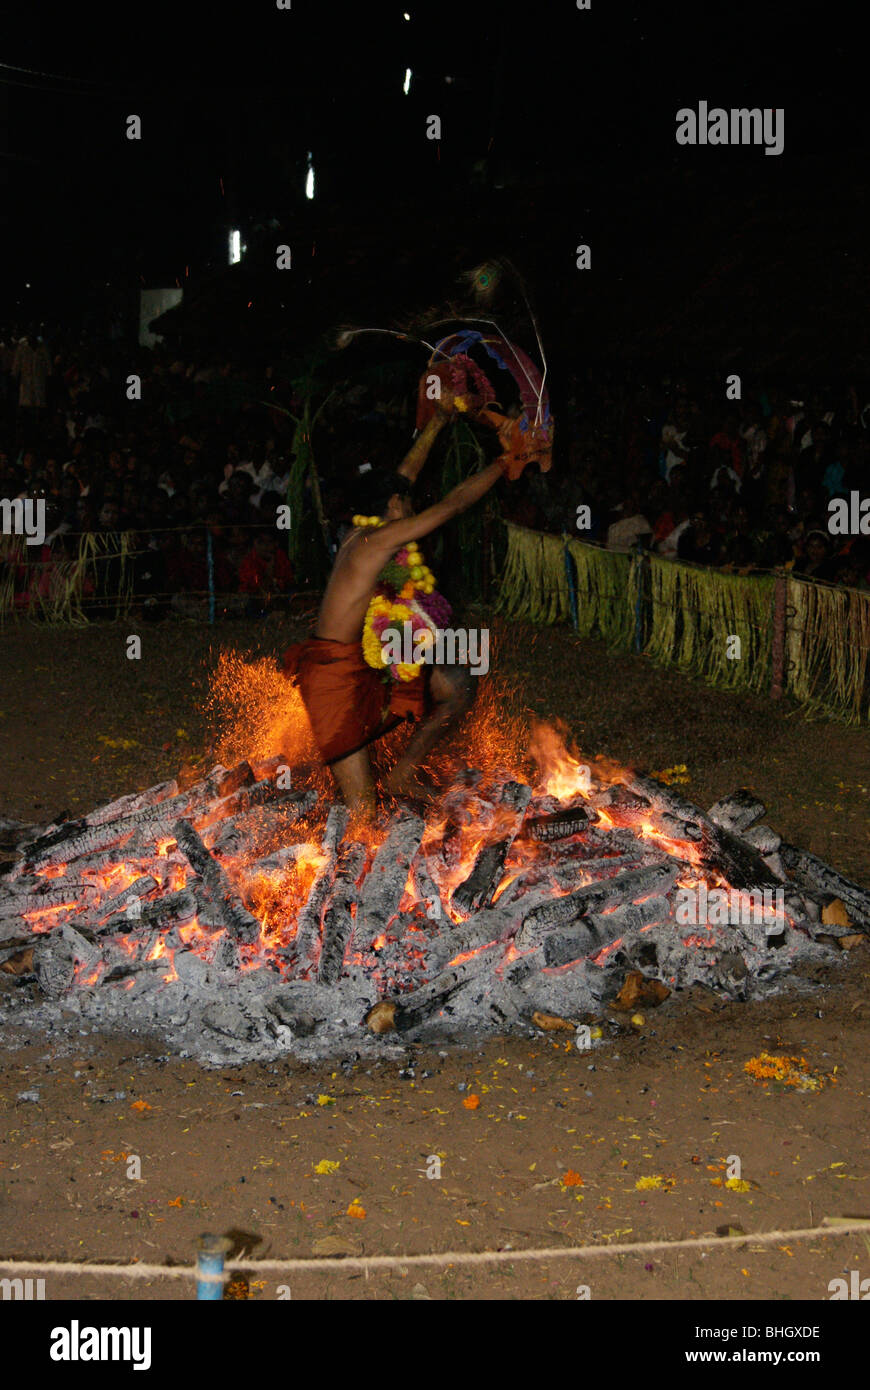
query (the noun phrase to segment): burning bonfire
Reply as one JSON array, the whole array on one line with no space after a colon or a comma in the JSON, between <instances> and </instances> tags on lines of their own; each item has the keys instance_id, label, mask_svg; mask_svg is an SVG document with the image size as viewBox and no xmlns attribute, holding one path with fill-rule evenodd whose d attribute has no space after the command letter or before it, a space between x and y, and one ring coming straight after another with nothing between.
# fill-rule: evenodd
<instances>
[{"instance_id":1,"label":"burning bonfire","mask_svg":"<svg viewBox=\"0 0 870 1390\"><path fill-rule=\"evenodd\" d=\"M534 774L482 755L453 779L424 816L401 806L379 826L355 825L312 766L304 767L283 692L285 728L262 723L258 739L277 741L231 767L219 765L184 790L168 781L60 824L4 831L14 843L14 860L0 880L0 967L23 987L5 994L9 1011L45 1030L73 1025L159 1036L175 1055L195 1055L211 1063L384 1047L382 1033L408 1040L469 1036L521 1027L542 1011L576 1022L600 1016L630 973L658 983L659 996L702 982L736 1000L771 992L800 958L820 957L870 926L870 894L758 822L765 808L751 793L739 792L703 812L669 785L597 761L586 767L568 753L555 731L539 726L532 742Z\"/></svg>"}]
</instances>

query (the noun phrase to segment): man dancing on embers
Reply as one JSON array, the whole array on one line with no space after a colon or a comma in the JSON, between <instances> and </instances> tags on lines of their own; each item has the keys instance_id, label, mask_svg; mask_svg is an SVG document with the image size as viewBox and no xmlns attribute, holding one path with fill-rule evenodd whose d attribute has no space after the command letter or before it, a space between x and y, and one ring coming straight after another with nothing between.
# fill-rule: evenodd
<instances>
[{"instance_id":1,"label":"man dancing on embers","mask_svg":"<svg viewBox=\"0 0 870 1390\"><path fill-rule=\"evenodd\" d=\"M354 516L354 528L340 545L320 608L314 635L284 654L284 674L297 682L323 762L330 768L346 805L370 819L376 811L375 788L368 747L408 717L421 723L386 781L386 790L395 797L426 798L418 768L432 748L472 704L474 692L473 679L465 666L444 664L404 665L385 658L380 633L403 629L403 619L414 618L413 629L423 645L438 632L430 613L450 610L437 594L426 606L435 584L415 544L482 498L504 474L515 479L533 456L547 470L550 456L550 432L527 430L519 441L516 416L508 419L470 397L456 396L445 382L431 415L395 474L376 469L360 474L358 491L366 500L368 514ZM497 460L464 480L432 506L415 515L409 494L438 435L457 409L498 430L503 452Z\"/></svg>"}]
</instances>

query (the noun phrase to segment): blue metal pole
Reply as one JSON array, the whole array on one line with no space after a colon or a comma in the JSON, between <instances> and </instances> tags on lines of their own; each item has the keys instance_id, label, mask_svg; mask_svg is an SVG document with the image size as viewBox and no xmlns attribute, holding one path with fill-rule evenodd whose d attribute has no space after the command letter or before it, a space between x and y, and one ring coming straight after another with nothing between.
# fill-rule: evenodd
<instances>
[{"instance_id":1,"label":"blue metal pole","mask_svg":"<svg viewBox=\"0 0 870 1390\"><path fill-rule=\"evenodd\" d=\"M636 581L635 624L635 653L640 653L643 648L643 613L642 609L643 599L645 553L639 551L635 553Z\"/></svg>"},{"instance_id":2,"label":"blue metal pole","mask_svg":"<svg viewBox=\"0 0 870 1390\"><path fill-rule=\"evenodd\" d=\"M224 1255L230 1243L226 1237L205 1234L199 1238L197 1246L197 1300L220 1301L223 1297L224 1275Z\"/></svg>"},{"instance_id":3,"label":"blue metal pole","mask_svg":"<svg viewBox=\"0 0 870 1390\"><path fill-rule=\"evenodd\" d=\"M569 603L574 631L579 631L579 613L573 563L567 544L563 544L563 552L569 595Z\"/></svg>"}]
</instances>

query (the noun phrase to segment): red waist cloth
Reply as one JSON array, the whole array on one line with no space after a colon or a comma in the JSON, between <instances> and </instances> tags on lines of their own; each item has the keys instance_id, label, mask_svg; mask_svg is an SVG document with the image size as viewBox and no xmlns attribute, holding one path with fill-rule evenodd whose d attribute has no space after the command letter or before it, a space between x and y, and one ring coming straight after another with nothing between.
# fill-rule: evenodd
<instances>
[{"instance_id":1,"label":"red waist cloth","mask_svg":"<svg viewBox=\"0 0 870 1390\"><path fill-rule=\"evenodd\" d=\"M322 758L328 764L345 757L376 740L406 718L420 719L424 713L427 686L426 673L411 682L384 681L381 675L365 662L360 642L346 643L313 637L291 647L283 656L284 674L298 685Z\"/></svg>"}]
</instances>

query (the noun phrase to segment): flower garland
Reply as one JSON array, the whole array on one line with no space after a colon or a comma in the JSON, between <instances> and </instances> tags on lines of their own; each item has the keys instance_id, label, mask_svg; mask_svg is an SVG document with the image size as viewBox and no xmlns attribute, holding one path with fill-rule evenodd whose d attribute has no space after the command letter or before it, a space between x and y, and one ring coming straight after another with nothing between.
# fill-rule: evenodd
<instances>
[{"instance_id":1,"label":"flower garland","mask_svg":"<svg viewBox=\"0 0 870 1390\"><path fill-rule=\"evenodd\" d=\"M449 604L435 588L435 577L426 565L415 542L411 542L396 553L380 573L378 583L368 607L363 626L362 646L365 660L373 669L386 671L392 680L408 682L419 677L424 654L434 641L438 629L449 624L452 612ZM421 654L421 661L408 663L388 662L385 658L384 631L397 629L404 639L404 625L407 621L412 624L412 644ZM385 524L381 517L353 516L353 525L358 528L377 528Z\"/></svg>"}]
</instances>

